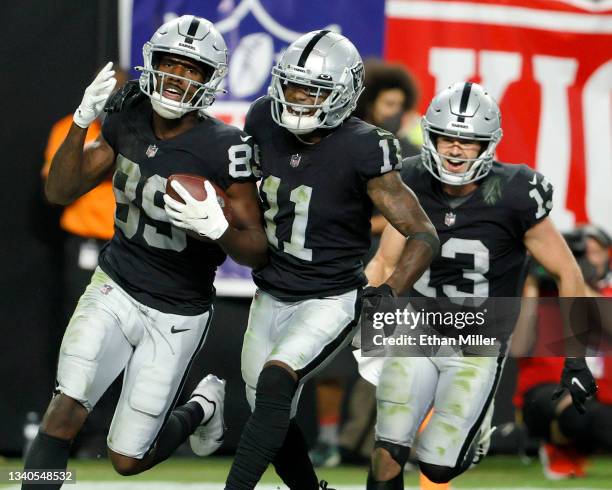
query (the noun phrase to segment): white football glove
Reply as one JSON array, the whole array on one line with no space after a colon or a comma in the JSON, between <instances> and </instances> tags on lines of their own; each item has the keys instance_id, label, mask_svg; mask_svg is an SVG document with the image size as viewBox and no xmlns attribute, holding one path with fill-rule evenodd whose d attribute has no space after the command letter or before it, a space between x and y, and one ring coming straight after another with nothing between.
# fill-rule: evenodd
<instances>
[{"instance_id":1,"label":"white football glove","mask_svg":"<svg viewBox=\"0 0 612 490\"><path fill-rule=\"evenodd\" d=\"M112 92L115 86L117 81L114 77L115 73L112 69L113 63L109 61L102 70L98 74L92 83L86 89L84 93L83 98L73 117L74 122L80 127L86 129L102 112L106 101Z\"/></svg>"},{"instance_id":2,"label":"white football glove","mask_svg":"<svg viewBox=\"0 0 612 490\"><path fill-rule=\"evenodd\" d=\"M171 185L174 189L185 202L185 204L179 202L168 195L164 194L163 198L165 202L165 210L169 218L171 224L179 228L196 232L198 234L213 240L218 240L226 231L229 225L218 202L216 192L213 186L207 180L204 185L207 195L206 199L203 201L196 200L179 182L172 180Z\"/></svg>"}]
</instances>

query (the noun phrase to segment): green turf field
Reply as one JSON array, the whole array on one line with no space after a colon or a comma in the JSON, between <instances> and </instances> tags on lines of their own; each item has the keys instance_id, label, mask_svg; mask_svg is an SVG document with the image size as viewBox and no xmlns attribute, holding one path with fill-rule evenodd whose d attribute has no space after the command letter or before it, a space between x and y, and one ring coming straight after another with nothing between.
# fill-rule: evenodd
<instances>
[{"instance_id":1,"label":"green turf field","mask_svg":"<svg viewBox=\"0 0 612 490\"><path fill-rule=\"evenodd\" d=\"M174 458L143 474L133 477L121 477L113 471L108 460L90 461L71 461L69 467L77 472L77 485L63 486L69 490L97 490L106 489L110 490L135 489L150 490L195 489L206 490L221 489L231 463L231 458L212 457L203 459ZM476 468L469 471L454 481L451 488L485 488L489 489L520 488L526 489L537 488L612 489L612 458L600 456L593 458L586 478L556 482L544 479L539 463L535 460L528 464L524 464L516 457L504 456L488 457ZM331 488L342 488L353 490L365 487L366 470L361 467L344 466L336 468L319 470L319 477L328 480ZM0 463L3 481L0 488L19 488L16 484L6 485L6 469L16 470L21 468L21 460L5 460ZM273 471L268 471L262 481L261 489L273 489L281 483ZM406 488L418 488L418 476L414 471L406 474Z\"/></svg>"}]
</instances>

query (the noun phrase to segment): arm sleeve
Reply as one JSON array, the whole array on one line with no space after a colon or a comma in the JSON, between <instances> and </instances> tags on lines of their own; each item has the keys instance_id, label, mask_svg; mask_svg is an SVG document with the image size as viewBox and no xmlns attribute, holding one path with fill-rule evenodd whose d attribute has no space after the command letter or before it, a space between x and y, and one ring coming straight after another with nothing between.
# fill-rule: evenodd
<instances>
[{"instance_id":1,"label":"arm sleeve","mask_svg":"<svg viewBox=\"0 0 612 490\"><path fill-rule=\"evenodd\" d=\"M522 232L524 233L530 228L544 219L550 214L553 206L553 186L542 174L525 166L520 173L520 181L518 187L518 195L516 201L518 208L519 224Z\"/></svg>"},{"instance_id":2,"label":"arm sleeve","mask_svg":"<svg viewBox=\"0 0 612 490\"><path fill-rule=\"evenodd\" d=\"M371 129L364 134L359 135L354 148L355 148L353 155L357 162L358 172L363 180L368 180L382 175L391 171L399 171L402 167L401 147L397 138L390 133L379 128L371 127Z\"/></svg>"},{"instance_id":3,"label":"arm sleeve","mask_svg":"<svg viewBox=\"0 0 612 490\"><path fill-rule=\"evenodd\" d=\"M228 135L223 138L225 144L219 145L218 165L214 165L216 169L215 174L210 176L212 180L225 190L234 183L253 182L257 181L256 173L255 154L255 145L252 137L241 131L235 131L232 135Z\"/></svg>"},{"instance_id":4,"label":"arm sleeve","mask_svg":"<svg viewBox=\"0 0 612 490\"><path fill-rule=\"evenodd\" d=\"M424 174L428 172L422 164L420 155L404 158L402 161L402 165L400 173L403 182L409 187L414 187L415 183L420 181L424 176Z\"/></svg>"}]
</instances>

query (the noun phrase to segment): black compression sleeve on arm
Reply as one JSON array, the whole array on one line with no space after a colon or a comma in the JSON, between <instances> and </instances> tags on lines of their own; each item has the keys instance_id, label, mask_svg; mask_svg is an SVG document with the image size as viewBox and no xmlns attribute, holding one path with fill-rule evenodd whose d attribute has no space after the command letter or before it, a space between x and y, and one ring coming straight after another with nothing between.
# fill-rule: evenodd
<instances>
[{"instance_id":1,"label":"black compression sleeve on arm","mask_svg":"<svg viewBox=\"0 0 612 490\"><path fill-rule=\"evenodd\" d=\"M436 257L439 251L440 247L440 242L437 236L427 232L418 232L406 237L407 241L414 240L419 240L423 241L429 245L432 250L432 256Z\"/></svg>"}]
</instances>

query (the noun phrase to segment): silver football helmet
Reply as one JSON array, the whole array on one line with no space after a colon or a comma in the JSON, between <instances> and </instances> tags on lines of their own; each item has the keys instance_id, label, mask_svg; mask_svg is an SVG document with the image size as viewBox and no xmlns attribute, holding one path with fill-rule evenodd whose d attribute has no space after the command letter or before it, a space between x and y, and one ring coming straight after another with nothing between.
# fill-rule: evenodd
<instances>
[{"instance_id":1,"label":"silver football helmet","mask_svg":"<svg viewBox=\"0 0 612 490\"><path fill-rule=\"evenodd\" d=\"M497 102L479 85L469 82L459 82L442 91L435 96L422 119L422 125L424 142L421 151L422 162L434 177L446 184L455 185L462 185L474 182L486 176L491 169L496 147L502 138L501 115ZM439 135L469 139L481 142L481 153L475 158L452 158L455 160L470 163L466 172L454 173L447 170L443 164L442 157L437 150L436 140Z\"/></svg>"},{"instance_id":2,"label":"silver football helmet","mask_svg":"<svg viewBox=\"0 0 612 490\"><path fill-rule=\"evenodd\" d=\"M154 110L164 118L171 119L182 117L185 113L206 108L214 102L216 93L223 91L218 87L227 72L227 49L224 39L211 22L203 18L185 14L160 26L143 48L144 67L135 67L142 72L139 81L141 91L150 97ZM210 69L210 76L202 83L158 70L157 66L158 58L163 53L171 53L188 58ZM163 96L165 83L171 78L184 80L189 84L183 95L181 100L172 100ZM188 95L192 86L196 89L192 96Z\"/></svg>"},{"instance_id":3,"label":"silver football helmet","mask_svg":"<svg viewBox=\"0 0 612 490\"><path fill-rule=\"evenodd\" d=\"M319 128L336 128L351 114L363 89L364 68L361 57L353 44L343 35L322 29L305 34L289 45L272 71L272 78L268 93L272 100L272 116L275 122L295 134L305 134ZM284 88L290 83L304 87L315 99L313 104L290 103L285 99Z\"/></svg>"}]
</instances>

